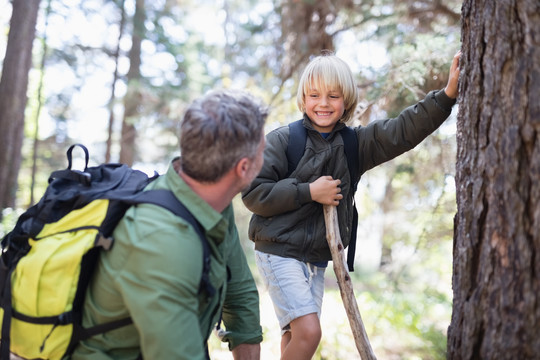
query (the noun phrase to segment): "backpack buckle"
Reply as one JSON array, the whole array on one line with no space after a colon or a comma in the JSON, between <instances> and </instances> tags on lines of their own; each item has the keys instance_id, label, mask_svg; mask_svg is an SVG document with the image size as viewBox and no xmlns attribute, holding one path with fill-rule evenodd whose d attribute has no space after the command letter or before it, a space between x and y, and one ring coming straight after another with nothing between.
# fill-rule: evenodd
<instances>
[{"instance_id":1,"label":"backpack buckle","mask_svg":"<svg viewBox=\"0 0 540 360\"><path fill-rule=\"evenodd\" d=\"M96 240L95 245L97 247L101 247L105 250L110 250L110 249L113 245L114 241L114 238L112 237L106 237L102 234L100 233Z\"/></svg>"}]
</instances>

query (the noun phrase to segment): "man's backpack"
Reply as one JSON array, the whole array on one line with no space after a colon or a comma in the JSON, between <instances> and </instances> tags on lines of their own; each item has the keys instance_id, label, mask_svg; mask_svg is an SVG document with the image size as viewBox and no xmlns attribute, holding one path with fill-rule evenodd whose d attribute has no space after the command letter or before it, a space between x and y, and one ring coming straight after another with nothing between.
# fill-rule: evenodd
<instances>
[{"instance_id":1,"label":"man's backpack","mask_svg":"<svg viewBox=\"0 0 540 360\"><path fill-rule=\"evenodd\" d=\"M49 184L41 200L20 216L13 230L2 239L2 253L0 257L0 306L1 334L0 359L8 360L11 352L26 359L59 359L73 351L78 342L98 334L130 324L131 318L122 319L88 328L82 328L82 316L85 294L100 252L109 250L113 244L112 234L115 227L129 207L141 203L151 203L165 208L189 222L198 233L203 245L203 273L199 291L207 291L210 297L215 291L209 281L210 255L209 246L200 225L191 214L169 190L156 190L142 191L157 175L150 178L144 173L121 164L105 164L88 168L89 152L83 145L77 144L67 150L68 169L53 172L49 179ZM72 151L78 145L85 153L85 171L72 170Z\"/></svg>"},{"instance_id":2,"label":"man's backpack","mask_svg":"<svg viewBox=\"0 0 540 360\"><path fill-rule=\"evenodd\" d=\"M304 153L307 140L307 130L303 125L303 119L289 123L289 143L286 151L288 162L288 170L287 177L295 170L300 160ZM358 142L355 131L351 128L345 125L339 132L342 137L344 144L344 151L347 159L347 163L350 177L353 182L352 187L353 193L356 193L359 178L358 171L359 158L358 149ZM354 271L354 261L356 245L357 228L358 220L358 214L353 197L353 221L350 241L348 247L347 264L350 271Z\"/></svg>"}]
</instances>

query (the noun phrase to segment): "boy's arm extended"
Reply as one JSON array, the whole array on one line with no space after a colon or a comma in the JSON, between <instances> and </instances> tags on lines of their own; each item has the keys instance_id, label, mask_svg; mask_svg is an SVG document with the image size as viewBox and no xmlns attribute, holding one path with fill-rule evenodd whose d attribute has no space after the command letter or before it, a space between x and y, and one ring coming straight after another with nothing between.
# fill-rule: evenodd
<instances>
[{"instance_id":1,"label":"boy's arm extended","mask_svg":"<svg viewBox=\"0 0 540 360\"><path fill-rule=\"evenodd\" d=\"M454 57L450 68L448 83L444 90L430 92L424 99L402 111L397 118L371 122L368 126L357 128L362 173L413 148L421 142L444 122L449 115L458 95L459 63L461 54L459 50Z\"/></svg>"},{"instance_id":2,"label":"boy's arm extended","mask_svg":"<svg viewBox=\"0 0 540 360\"><path fill-rule=\"evenodd\" d=\"M439 127L448 117L456 100L451 98L442 90L429 92L425 99L403 110L396 118L374 121L364 127L356 128L359 141L359 150L362 173L374 167L392 159L412 149L419 144Z\"/></svg>"}]
</instances>

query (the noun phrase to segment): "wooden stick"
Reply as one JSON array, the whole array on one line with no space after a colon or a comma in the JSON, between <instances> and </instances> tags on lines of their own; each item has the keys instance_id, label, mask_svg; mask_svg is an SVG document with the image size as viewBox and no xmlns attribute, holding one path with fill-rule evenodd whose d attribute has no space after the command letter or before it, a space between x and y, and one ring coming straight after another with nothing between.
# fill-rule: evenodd
<instances>
[{"instance_id":1,"label":"wooden stick","mask_svg":"<svg viewBox=\"0 0 540 360\"><path fill-rule=\"evenodd\" d=\"M326 234L332 257L333 263L333 268L336 275L341 295L358 351L362 360L376 360L363 324L357 302L355 296L344 253L344 247L341 240L338 221L337 210L335 206L323 205L326 228Z\"/></svg>"}]
</instances>

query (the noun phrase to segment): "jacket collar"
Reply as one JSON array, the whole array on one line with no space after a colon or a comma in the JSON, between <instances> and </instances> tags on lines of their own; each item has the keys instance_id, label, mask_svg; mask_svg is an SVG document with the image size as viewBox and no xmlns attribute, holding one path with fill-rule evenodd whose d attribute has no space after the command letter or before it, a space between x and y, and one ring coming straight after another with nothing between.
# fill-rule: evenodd
<instances>
[{"instance_id":1,"label":"jacket collar","mask_svg":"<svg viewBox=\"0 0 540 360\"><path fill-rule=\"evenodd\" d=\"M303 117L303 124L306 129L313 131L317 131L313 126L311 119L304 112ZM329 139L335 133L339 131L344 128L346 124L340 121L334 126L334 127L329 136Z\"/></svg>"}]
</instances>

